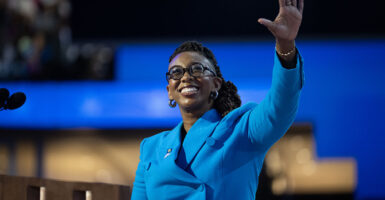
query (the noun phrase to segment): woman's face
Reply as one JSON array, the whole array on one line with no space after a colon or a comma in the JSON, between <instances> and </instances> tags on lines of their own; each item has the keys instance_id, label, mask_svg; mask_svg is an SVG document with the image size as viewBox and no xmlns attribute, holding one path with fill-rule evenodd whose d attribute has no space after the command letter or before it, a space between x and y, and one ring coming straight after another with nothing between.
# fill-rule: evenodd
<instances>
[{"instance_id":1,"label":"woman's face","mask_svg":"<svg viewBox=\"0 0 385 200\"><path fill-rule=\"evenodd\" d=\"M204 113L212 107L213 102L210 98L210 93L215 91L219 91L221 84L221 79L215 76L212 72L205 70L203 76L199 77L193 77L187 72L184 73L182 78L179 80L170 79L167 87L169 99L174 99L177 103L182 111L186 111L199 112ZM170 63L168 68L169 72L174 67L179 66L183 68L187 68L197 63L201 64L206 67L215 73L215 69L212 65L208 59L196 52L187 51L189 52L183 52L174 57L174 58Z\"/></svg>"}]
</instances>

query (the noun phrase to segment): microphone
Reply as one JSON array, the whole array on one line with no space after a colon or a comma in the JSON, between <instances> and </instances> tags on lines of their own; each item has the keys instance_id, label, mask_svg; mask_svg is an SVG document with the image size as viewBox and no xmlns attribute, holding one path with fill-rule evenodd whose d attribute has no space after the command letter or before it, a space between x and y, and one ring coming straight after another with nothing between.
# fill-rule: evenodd
<instances>
[{"instance_id":1,"label":"microphone","mask_svg":"<svg viewBox=\"0 0 385 200\"><path fill-rule=\"evenodd\" d=\"M5 88L0 88L0 108L1 108L5 105L7 100L8 100L9 95L9 91Z\"/></svg>"},{"instance_id":2,"label":"microphone","mask_svg":"<svg viewBox=\"0 0 385 200\"><path fill-rule=\"evenodd\" d=\"M8 109L12 110L20 107L25 103L26 99L26 95L24 93L20 92L15 92L17 93L12 94L9 98L6 105L5 105L4 109Z\"/></svg>"},{"instance_id":3,"label":"microphone","mask_svg":"<svg viewBox=\"0 0 385 200\"><path fill-rule=\"evenodd\" d=\"M26 100L26 96L25 94L21 92L17 92L13 94L9 97L9 92L7 89L3 88L1 88L0 91L0 112L1 110L5 110L7 109L12 110L16 109L20 107L24 104Z\"/></svg>"}]
</instances>

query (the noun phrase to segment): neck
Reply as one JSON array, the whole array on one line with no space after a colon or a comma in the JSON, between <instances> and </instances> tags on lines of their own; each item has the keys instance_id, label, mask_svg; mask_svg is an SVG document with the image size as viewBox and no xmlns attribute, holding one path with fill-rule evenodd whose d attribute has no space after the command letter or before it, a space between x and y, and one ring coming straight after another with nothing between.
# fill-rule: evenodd
<instances>
[{"instance_id":1,"label":"neck","mask_svg":"<svg viewBox=\"0 0 385 200\"><path fill-rule=\"evenodd\" d=\"M180 108L183 121L183 125L186 132L187 133L196 121L205 113L209 110L211 109L209 108L206 109L190 111L185 110L181 109Z\"/></svg>"},{"instance_id":2,"label":"neck","mask_svg":"<svg viewBox=\"0 0 385 200\"><path fill-rule=\"evenodd\" d=\"M193 125L204 113L199 113L201 114L195 113L182 113L183 123L184 128L186 132L187 133Z\"/></svg>"}]
</instances>

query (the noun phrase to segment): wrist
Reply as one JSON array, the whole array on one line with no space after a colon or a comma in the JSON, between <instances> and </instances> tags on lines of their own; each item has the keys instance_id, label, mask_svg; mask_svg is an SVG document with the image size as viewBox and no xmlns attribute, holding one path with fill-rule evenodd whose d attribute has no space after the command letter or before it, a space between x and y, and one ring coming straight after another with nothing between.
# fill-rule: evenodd
<instances>
[{"instance_id":1,"label":"wrist","mask_svg":"<svg viewBox=\"0 0 385 200\"><path fill-rule=\"evenodd\" d=\"M295 42L293 39L292 41L288 40L278 40L277 38L276 43L276 51L279 57L285 61L288 62L290 62L294 60L296 55L296 49Z\"/></svg>"},{"instance_id":2,"label":"wrist","mask_svg":"<svg viewBox=\"0 0 385 200\"><path fill-rule=\"evenodd\" d=\"M284 54L289 53L287 52L293 51L294 48L295 50L295 41L293 40L288 40L276 39L276 49L279 53Z\"/></svg>"}]
</instances>

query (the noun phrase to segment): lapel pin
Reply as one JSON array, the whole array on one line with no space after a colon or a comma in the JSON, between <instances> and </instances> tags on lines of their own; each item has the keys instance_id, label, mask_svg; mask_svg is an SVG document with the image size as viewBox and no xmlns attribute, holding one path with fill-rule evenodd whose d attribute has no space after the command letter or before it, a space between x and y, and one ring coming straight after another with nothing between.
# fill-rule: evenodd
<instances>
[{"instance_id":1,"label":"lapel pin","mask_svg":"<svg viewBox=\"0 0 385 200\"><path fill-rule=\"evenodd\" d=\"M164 157L164 159L168 157L172 151L172 149L170 147L167 151L167 152Z\"/></svg>"}]
</instances>

